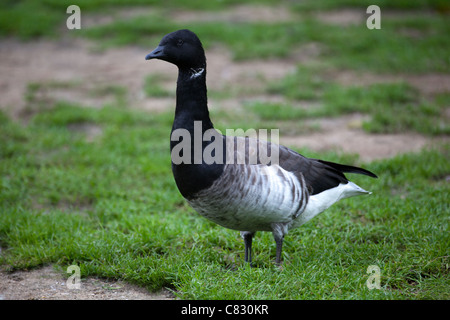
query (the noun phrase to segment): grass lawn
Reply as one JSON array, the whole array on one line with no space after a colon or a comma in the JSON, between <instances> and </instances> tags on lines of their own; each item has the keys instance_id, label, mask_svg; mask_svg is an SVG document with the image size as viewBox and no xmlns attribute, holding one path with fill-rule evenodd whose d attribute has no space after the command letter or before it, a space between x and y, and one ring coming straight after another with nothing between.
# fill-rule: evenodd
<instances>
[{"instance_id":1,"label":"grass lawn","mask_svg":"<svg viewBox=\"0 0 450 320\"><path fill-rule=\"evenodd\" d=\"M378 179L348 174L350 179L374 194L343 200L300 228L292 231L285 238L282 268L274 265L275 245L271 233L258 233L254 242L254 269L244 263L244 246L238 232L222 228L202 218L189 207L176 189L170 166L169 135L174 111L154 113L136 110L126 105L126 88L104 85L115 97L116 102L99 109L60 101L49 105L41 102L35 93L44 86L78 85L29 83L25 97L33 110L26 122L12 120L6 112L0 111L0 267L8 272L53 264L64 273L69 265L79 265L82 278L93 276L124 280L155 291L168 287L180 299L450 299L449 259L450 255L449 212L450 143L435 144L418 153L399 155L394 158L361 163L355 155L297 150L308 156L363 166L379 175ZM245 120L232 110L226 113L212 111L213 121L224 133L224 126L247 129L251 127L272 128L275 120L280 131L306 119L339 116L356 112L370 116L362 128L370 134L412 132L426 136L448 138L450 92L430 96L404 82L390 82L360 86L344 86L326 76L328 70L351 70L358 72L417 74L432 72L448 74L450 70L448 6L444 1L378 1L382 10L408 10L414 18L392 15L383 20L380 32L359 26L331 27L313 17L317 10L361 7L360 1L342 1L306 1L299 5L282 2L301 17L302 21L265 23L193 22L188 27L197 32L209 48L217 42L229 49L235 60L285 58L300 45L311 42L319 43L324 47L318 64L302 65L280 81L268 83L264 93L282 95L288 103L253 103L243 106L249 114ZM4 1L0 6L0 35L28 40L38 37L58 39L61 21L58 11L67 7L63 1ZM181 27L179 22L150 13L84 30L77 36L97 42L99 48L142 44L151 49L163 34ZM150 8L164 12L174 9L219 11L241 2L168 1L166 7L155 1ZM103 6L107 1L78 1L83 13L96 14L104 10L118 10L127 4L144 6L144 1L114 1L114 6ZM174 97L159 85L164 80L150 74L143 82L143 92L149 97ZM366 271L371 264L380 267L381 288L369 290L366 283L370 275ZM315 109L297 109L294 101L312 101L318 105ZM24 23L12 23L36 18L33 29ZM404 29L415 30L417 37L406 35ZM87 126L101 133L90 137ZM430 10L434 14L421 16L421 10ZM267 5L279 4L274 1L263 1Z\"/></svg>"}]
</instances>

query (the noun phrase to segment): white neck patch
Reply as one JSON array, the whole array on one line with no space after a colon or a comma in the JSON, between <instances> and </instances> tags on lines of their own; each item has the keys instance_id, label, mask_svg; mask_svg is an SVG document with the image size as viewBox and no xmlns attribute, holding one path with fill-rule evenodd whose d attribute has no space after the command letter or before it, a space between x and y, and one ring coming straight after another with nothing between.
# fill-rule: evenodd
<instances>
[{"instance_id":1,"label":"white neck patch","mask_svg":"<svg viewBox=\"0 0 450 320\"><path fill-rule=\"evenodd\" d=\"M197 69L191 68L192 73L190 79L193 79L198 77L203 74L204 70L204 68L195 68Z\"/></svg>"}]
</instances>

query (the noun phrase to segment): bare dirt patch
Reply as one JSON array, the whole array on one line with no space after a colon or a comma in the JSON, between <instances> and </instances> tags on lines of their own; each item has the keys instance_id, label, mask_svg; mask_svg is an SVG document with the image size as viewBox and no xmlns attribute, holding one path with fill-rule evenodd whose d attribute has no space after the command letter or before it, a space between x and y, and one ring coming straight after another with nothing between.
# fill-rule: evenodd
<instances>
[{"instance_id":1,"label":"bare dirt patch","mask_svg":"<svg viewBox=\"0 0 450 320\"><path fill-rule=\"evenodd\" d=\"M151 99L145 99L143 92L143 83L145 76L151 72L162 73L172 76L174 84L176 79L176 69L167 64L154 63L150 69L144 59L148 50L135 47L118 48L101 52L94 50L92 44L81 40L59 41L55 42L44 40L23 43L16 40L10 39L1 41L0 51L0 108L7 110L14 118L19 119L24 111L27 103L26 98L27 88L30 83L48 84L53 83L74 83L79 85L60 87L51 86L51 91L47 90L46 95L49 100L64 100L88 107L100 107L113 101L111 94L92 94L107 86L125 87L127 99L127 107L148 109L145 104L152 103Z\"/></svg>"},{"instance_id":2,"label":"bare dirt patch","mask_svg":"<svg viewBox=\"0 0 450 320\"><path fill-rule=\"evenodd\" d=\"M86 279L82 279L79 289L69 289L66 283L67 279L60 273L54 270L53 266L46 266L46 267L30 271L18 271L11 273L0 273L0 299L3 300L162 300L173 299L173 295L167 290L156 293L151 293L144 289L127 283L122 281L112 281L91 277Z\"/></svg>"},{"instance_id":3,"label":"bare dirt patch","mask_svg":"<svg viewBox=\"0 0 450 320\"><path fill-rule=\"evenodd\" d=\"M408 74L377 74L366 72L357 72L349 70L338 70L329 74L330 78L343 85L352 86L365 86L377 83L382 83L405 82L417 89L421 93L427 96L432 96L439 93L450 92L450 75L441 73L430 73L418 75Z\"/></svg>"},{"instance_id":4,"label":"bare dirt patch","mask_svg":"<svg viewBox=\"0 0 450 320\"><path fill-rule=\"evenodd\" d=\"M328 11L320 12L316 14L316 18L321 22L333 25L342 26L357 25L361 24L366 20L368 16L365 11L365 9L353 9L347 8L349 9L344 9Z\"/></svg>"},{"instance_id":5,"label":"bare dirt patch","mask_svg":"<svg viewBox=\"0 0 450 320\"><path fill-rule=\"evenodd\" d=\"M287 146L300 148L305 147L315 151L328 151L332 150L341 153L358 154L361 161L371 161L380 159L391 158L398 154L410 152L418 152L425 147L433 143L436 139L430 139L418 134L410 133L386 134L369 134L361 129L362 122L365 120L365 116L358 114L350 115L337 118L326 118L307 121L311 125L315 125L321 128L319 132L314 132L303 135L291 136L280 136L280 143Z\"/></svg>"},{"instance_id":6,"label":"bare dirt patch","mask_svg":"<svg viewBox=\"0 0 450 320\"><path fill-rule=\"evenodd\" d=\"M194 21L199 22L223 21L234 22L260 22L271 23L287 21L291 21L299 18L290 10L283 6L277 6L269 7L261 5L238 5L219 11L191 11L181 10L172 12L171 16L174 21L185 23Z\"/></svg>"},{"instance_id":7,"label":"bare dirt patch","mask_svg":"<svg viewBox=\"0 0 450 320\"><path fill-rule=\"evenodd\" d=\"M361 25L365 25L368 18L373 13L366 13L366 8L368 7L362 6L358 9L354 8L347 8L325 11L319 12L314 15L320 22L332 25L339 26ZM381 14L384 19L412 19L425 16L431 17L436 16L437 12L427 11L419 11L391 10L387 10L381 9ZM419 36L415 34L411 36Z\"/></svg>"}]
</instances>

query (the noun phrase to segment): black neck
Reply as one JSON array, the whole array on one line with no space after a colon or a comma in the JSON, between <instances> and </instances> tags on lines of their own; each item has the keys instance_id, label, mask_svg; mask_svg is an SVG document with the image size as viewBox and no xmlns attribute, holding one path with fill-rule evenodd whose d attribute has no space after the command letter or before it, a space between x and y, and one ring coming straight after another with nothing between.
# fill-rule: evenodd
<instances>
[{"instance_id":1,"label":"black neck","mask_svg":"<svg viewBox=\"0 0 450 320\"><path fill-rule=\"evenodd\" d=\"M210 119L209 114L207 99L206 74L206 66L199 68L179 69L176 94L176 104L175 117L172 130L180 128L186 129L191 133L193 133L195 121L202 121L202 133L214 127Z\"/></svg>"},{"instance_id":2,"label":"black neck","mask_svg":"<svg viewBox=\"0 0 450 320\"><path fill-rule=\"evenodd\" d=\"M199 191L210 186L219 177L223 170L223 161L219 164L206 164L202 156L204 148L211 142L203 141L203 134L209 129L213 129L213 125L210 119L207 103L206 72L206 65L200 68L179 69L177 85L177 91L175 117L172 129L172 133L178 129L186 129L190 134L191 145L190 164L183 163L179 164L172 163L172 169L176 183L182 195L186 198L192 198ZM175 146L179 143L176 139L171 140L171 153ZM199 131L198 121L201 121L201 137L198 137ZM195 160L200 155L200 164ZM198 150L198 141L200 141L200 150Z\"/></svg>"}]
</instances>

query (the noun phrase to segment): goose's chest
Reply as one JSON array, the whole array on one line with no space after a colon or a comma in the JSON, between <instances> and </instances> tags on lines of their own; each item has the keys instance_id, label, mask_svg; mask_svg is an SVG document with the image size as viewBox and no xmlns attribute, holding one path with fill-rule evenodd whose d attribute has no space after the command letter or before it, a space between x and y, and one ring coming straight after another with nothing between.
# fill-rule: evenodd
<instances>
[{"instance_id":1,"label":"goose's chest","mask_svg":"<svg viewBox=\"0 0 450 320\"><path fill-rule=\"evenodd\" d=\"M274 210L268 210L259 205L260 200L256 197L243 199L237 195L230 192L225 192L220 195L216 193L215 194L209 193L208 197L205 193L201 196L188 200L189 204L202 216L224 227L231 229L243 231L255 230L256 231L271 231L270 225L273 221L273 216Z\"/></svg>"},{"instance_id":2,"label":"goose's chest","mask_svg":"<svg viewBox=\"0 0 450 320\"><path fill-rule=\"evenodd\" d=\"M206 165L204 164L182 164L176 165L172 163L172 170L175 181L178 188L180 192L184 198L189 199L202 190L208 189L220 176L223 170L223 165L219 164Z\"/></svg>"}]
</instances>

